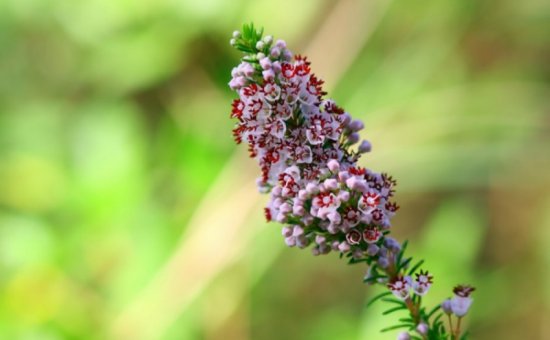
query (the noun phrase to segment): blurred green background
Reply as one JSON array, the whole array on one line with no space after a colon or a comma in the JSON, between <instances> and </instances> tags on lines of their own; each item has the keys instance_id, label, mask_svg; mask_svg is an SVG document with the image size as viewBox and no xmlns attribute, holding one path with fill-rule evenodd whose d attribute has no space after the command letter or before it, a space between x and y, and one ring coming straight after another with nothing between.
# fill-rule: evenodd
<instances>
[{"instance_id":1,"label":"blurred green background","mask_svg":"<svg viewBox=\"0 0 550 340\"><path fill-rule=\"evenodd\" d=\"M285 247L277 224L265 224L261 207L267 200L255 192L254 180L259 171L243 147L235 147L231 136L230 105L233 95L226 85L240 55L227 44L233 30L252 20L277 38L285 38L293 51L309 55L314 72L326 81L326 89L337 102L366 123L364 136L372 141L375 150L364 158L362 165L393 174L399 181L397 198L402 208L393 223L395 237L411 240L410 253L425 259L436 280L427 302L433 305L451 294L453 284L470 282L478 288L468 322L474 339L550 339L550 54L550 6L545 0L505 1L454 0L291 1L151 0L1 0L0 5L0 339L395 339L395 333L381 334L377 331L394 323L396 316L381 317L382 303L366 310L365 302L381 288L362 285L363 266L348 266L334 254L324 257Z\"/></svg>"}]
</instances>

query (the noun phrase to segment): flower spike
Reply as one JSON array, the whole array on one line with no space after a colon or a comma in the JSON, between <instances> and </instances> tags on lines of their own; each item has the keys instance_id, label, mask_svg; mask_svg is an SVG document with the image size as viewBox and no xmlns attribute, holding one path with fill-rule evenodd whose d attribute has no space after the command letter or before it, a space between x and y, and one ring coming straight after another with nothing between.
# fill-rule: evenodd
<instances>
[{"instance_id":1,"label":"flower spike","mask_svg":"<svg viewBox=\"0 0 550 340\"><path fill-rule=\"evenodd\" d=\"M433 282L433 276L424 270L416 271L424 261L417 263L409 269L412 258L404 256L406 241L402 244L390 236L393 218L399 208L394 199L396 180L386 173L379 173L358 165L360 157L372 150L371 142L361 139L360 133L364 126L363 122L356 120L333 100L325 97L327 93L323 88L324 81L313 73L312 64L306 56L294 55L283 40L275 40L250 24L233 33L230 44L245 55L232 71L229 86L239 97L232 102L230 117L236 120L233 136L237 144L246 144L250 155L259 165L260 175L257 181L259 191L270 195L265 211L266 220L285 224L281 232L288 247L306 248L311 245L313 255L322 255L335 251L348 258L350 264L366 262L368 270L364 281L369 284L384 284L398 299L388 299L399 306L388 310L384 315L404 308L410 312L409 331L399 334L398 339L419 338L408 333L416 331L422 339L459 339L460 329L451 327L447 332L438 317L431 319L432 314L438 311L438 307L427 313L421 303L421 297L427 294ZM451 314L461 318L466 314L472 302L470 295L475 289L470 286L455 286L454 297L442 303L440 314L446 313L451 321Z\"/></svg>"}]
</instances>

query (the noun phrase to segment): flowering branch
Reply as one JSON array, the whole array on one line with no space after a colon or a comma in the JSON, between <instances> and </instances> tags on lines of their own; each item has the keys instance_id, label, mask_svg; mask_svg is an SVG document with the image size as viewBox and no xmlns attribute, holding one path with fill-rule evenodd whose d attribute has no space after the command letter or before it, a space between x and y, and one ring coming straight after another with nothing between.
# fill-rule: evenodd
<instances>
[{"instance_id":1,"label":"flowering branch","mask_svg":"<svg viewBox=\"0 0 550 340\"><path fill-rule=\"evenodd\" d=\"M393 201L395 181L389 174L375 172L357 165L361 155L371 151L371 145L367 140L360 141L359 133L365 125L359 120L355 120L332 100L324 98L323 82L312 73L308 59L299 55L294 56L281 39L275 42L271 36L263 36L263 30L258 30L252 25L244 25L242 32L236 31L229 43L244 54L240 64L233 69L229 87L238 93L239 99L233 100L231 117L238 120L232 132L237 143L246 143L251 157L257 160L261 170L257 183L261 193L270 193L270 200L265 210L266 220L287 224L281 231L289 247L305 248L311 245L314 256L336 251L351 264L364 263L369 267L363 282L370 284L381 284L390 289L373 298L369 305L378 300L394 305L382 314L389 314L402 310L408 310L409 317L399 319L399 323L384 330L404 328L408 330L399 334L398 339L466 339L460 325L472 302L470 295L475 289L469 286L456 286L453 297L428 311L422 304L422 298L430 289L434 279L428 272L420 269L424 261L413 262L412 258L405 255L407 241L402 244L390 236L391 219L400 207ZM448 326L442 319L447 314Z\"/></svg>"}]
</instances>

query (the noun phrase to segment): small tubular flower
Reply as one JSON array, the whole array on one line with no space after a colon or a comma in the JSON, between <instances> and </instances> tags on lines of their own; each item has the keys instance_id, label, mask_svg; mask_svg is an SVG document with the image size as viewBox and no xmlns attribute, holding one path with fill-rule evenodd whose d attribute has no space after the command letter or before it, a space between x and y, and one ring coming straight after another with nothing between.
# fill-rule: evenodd
<instances>
[{"instance_id":1,"label":"small tubular flower","mask_svg":"<svg viewBox=\"0 0 550 340\"><path fill-rule=\"evenodd\" d=\"M457 317L461 317L465 315L468 311L473 301L470 295L475 289L474 287L466 285L459 285L454 288L453 291L455 295L450 301L452 311Z\"/></svg>"}]
</instances>

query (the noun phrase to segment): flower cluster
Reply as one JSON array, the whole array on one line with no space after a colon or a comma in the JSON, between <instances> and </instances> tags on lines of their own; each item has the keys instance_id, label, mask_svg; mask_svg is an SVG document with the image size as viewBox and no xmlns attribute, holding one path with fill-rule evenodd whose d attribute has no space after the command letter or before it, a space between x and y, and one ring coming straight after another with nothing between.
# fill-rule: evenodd
<instances>
[{"instance_id":1,"label":"flower cluster","mask_svg":"<svg viewBox=\"0 0 550 340\"><path fill-rule=\"evenodd\" d=\"M384 234L390 227L390 219L399 208L392 199L396 182L390 176L357 166L357 161L362 153L370 151L371 147L367 140L352 148L360 139L358 132L364 128L363 122L355 120L332 100L324 98L323 81L311 72L310 63L305 57L295 56L286 48L286 43L280 39L274 43L272 37L265 37L254 44L260 51L234 68L229 86L240 95L233 103L231 116L239 121L232 132L237 143L247 142L251 157L256 159L262 172L257 184L262 192L270 192L270 201L265 210L266 219L288 224L282 231L287 245L303 248L313 243L312 253L316 255L328 253L332 250L350 254L355 258L366 256L375 257L384 266L388 266L392 251L386 246L397 242L384 240ZM239 32L234 34L233 44L237 44L241 36Z\"/></svg>"},{"instance_id":2,"label":"flower cluster","mask_svg":"<svg viewBox=\"0 0 550 340\"><path fill-rule=\"evenodd\" d=\"M257 161L262 174L257 181L260 192L269 193L270 198L265 210L266 219L284 224L282 232L286 244L291 247L305 248L310 246L314 255L328 254L333 251L349 258L350 263L366 262L369 268L364 282L385 284L399 300L403 307L411 312L410 326L425 338L429 332L441 332L439 323L429 326L430 315L420 305L420 298L428 292L433 282L433 277L426 271L416 272L422 261L409 268L412 259L402 257L407 243L402 244L389 236L392 219L399 207L394 200L395 179L385 173L378 173L357 165L361 155L371 151L371 144L365 140L361 141L359 133L365 126L361 121L355 120L332 100L326 98L322 80L315 75L307 58L299 55L294 56L283 40L274 41L271 36L262 37L262 32L246 25L242 32L235 31L230 43L245 54L240 64L233 69L229 87L239 95L232 103L231 117L237 120L232 133L237 144L247 143L250 156ZM463 287L455 291L456 297L448 302L456 315L466 311L471 303L468 297L473 288Z\"/></svg>"},{"instance_id":3,"label":"flower cluster","mask_svg":"<svg viewBox=\"0 0 550 340\"><path fill-rule=\"evenodd\" d=\"M392 292L395 296L401 299L407 299L410 295L412 290L415 294L419 296L423 296L427 293L433 282L433 277L426 271L421 271L418 273L416 273L416 278L413 282L411 276L397 276L390 281L387 285Z\"/></svg>"}]
</instances>

